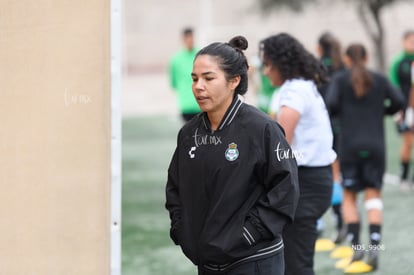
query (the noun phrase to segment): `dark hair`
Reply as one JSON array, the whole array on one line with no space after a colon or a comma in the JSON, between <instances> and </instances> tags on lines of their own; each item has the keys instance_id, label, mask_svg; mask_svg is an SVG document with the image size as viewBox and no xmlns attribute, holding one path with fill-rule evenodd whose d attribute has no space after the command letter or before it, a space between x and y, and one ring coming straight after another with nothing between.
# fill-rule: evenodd
<instances>
[{"instance_id":1,"label":"dark hair","mask_svg":"<svg viewBox=\"0 0 414 275\"><path fill-rule=\"evenodd\" d=\"M260 49L264 59L269 61L270 63L278 68L280 75L283 80L287 80L301 77L307 80L313 80L318 86L327 82L327 73L325 68L320 61L304 48L304 46L296 39L292 36L286 33L279 33L281 34L271 36L265 39L260 42Z\"/></svg>"},{"instance_id":2,"label":"dark hair","mask_svg":"<svg viewBox=\"0 0 414 275\"><path fill-rule=\"evenodd\" d=\"M193 29L191 27L187 27L183 29L182 34L184 36L192 35L193 33Z\"/></svg>"},{"instance_id":3,"label":"dark hair","mask_svg":"<svg viewBox=\"0 0 414 275\"><path fill-rule=\"evenodd\" d=\"M322 52L328 55L330 55L331 49L331 41L333 37L331 33L327 32L321 34L318 40L318 43L322 50Z\"/></svg>"},{"instance_id":4,"label":"dark hair","mask_svg":"<svg viewBox=\"0 0 414 275\"><path fill-rule=\"evenodd\" d=\"M339 42L333 34L329 32L325 32L320 37L319 36L318 43L322 51L322 62L327 58L330 62L332 64L324 64L327 68L329 73L331 74L336 71L342 68L343 66L341 55L341 47Z\"/></svg>"},{"instance_id":5,"label":"dark hair","mask_svg":"<svg viewBox=\"0 0 414 275\"><path fill-rule=\"evenodd\" d=\"M406 31L403 33L403 38L404 40L408 38L410 36L414 35L414 29L410 29Z\"/></svg>"},{"instance_id":6,"label":"dark hair","mask_svg":"<svg viewBox=\"0 0 414 275\"><path fill-rule=\"evenodd\" d=\"M219 64L219 68L224 71L227 81L237 76L240 76L240 81L239 85L235 88L235 96L238 94L243 95L247 92L248 84L248 68L249 68L246 57L243 52L243 50L246 50L248 46L248 42L245 37L241 36L235 36L227 43L216 42L211 44L207 46L202 49L197 53L196 58L201 55L208 55L217 58Z\"/></svg>"},{"instance_id":7,"label":"dark hair","mask_svg":"<svg viewBox=\"0 0 414 275\"><path fill-rule=\"evenodd\" d=\"M350 58L351 62L351 81L355 94L358 98L364 96L368 91L372 84L372 80L371 76L369 72L366 68L364 64L367 54L365 47L361 44L355 43L357 44L352 44L348 47L346 51L346 55Z\"/></svg>"}]
</instances>

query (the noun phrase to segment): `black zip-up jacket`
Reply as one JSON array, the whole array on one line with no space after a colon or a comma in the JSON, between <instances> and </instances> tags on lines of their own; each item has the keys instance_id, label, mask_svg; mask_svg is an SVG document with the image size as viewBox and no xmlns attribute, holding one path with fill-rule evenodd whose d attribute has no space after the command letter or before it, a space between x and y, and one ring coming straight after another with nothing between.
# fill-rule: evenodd
<instances>
[{"instance_id":1,"label":"black zip-up jacket","mask_svg":"<svg viewBox=\"0 0 414 275\"><path fill-rule=\"evenodd\" d=\"M285 139L282 128L268 116L252 106L243 103L236 97L227 111L217 130L212 132L206 113L202 113L183 126L178 135L177 146L168 170L168 181L166 187L166 207L170 213L171 225L170 235L176 245L180 245L184 253L194 264L213 271L225 271L241 263L276 254L283 250L282 232L284 225L293 220L299 193L297 167L293 152Z\"/></svg>"}]
</instances>

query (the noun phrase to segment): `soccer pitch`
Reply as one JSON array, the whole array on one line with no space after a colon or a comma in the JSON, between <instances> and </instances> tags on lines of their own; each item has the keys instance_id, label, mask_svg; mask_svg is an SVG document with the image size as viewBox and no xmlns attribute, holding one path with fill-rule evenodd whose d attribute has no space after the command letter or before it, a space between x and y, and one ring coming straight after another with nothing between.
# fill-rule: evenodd
<instances>
[{"instance_id":1,"label":"soccer pitch","mask_svg":"<svg viewBox=\"0 0 414 275\"><path fill-rule=\"evenodd\" d=\"M184 256L179 248L173 244L169 237L169 221L168 214L164 207L165 197L165 186L169 161L175 148L176 138L181 123L177 117L157 116L127 118L123 120L123 153L122 232L122 275L192 275L197 274L196 269ZM384 218L384 226L382 231L384 248L380 255L379 270L369 274L378 275L414 275L414 214L414 192L407 194L401 192L392 177L384 186L383 198L385 207ZM400 140L395 131L395 127L392 121L387 119L387 171L391 174L398 174L399 164L398 155ZM320 275L330 275L343 274L343 272L334 268L335 261L329 257L329 252L318 252L315 257L315 274ZM324 236L331 237L333 225L330 211L324 216L325 227ZM367 226L363 222L361 237L366 244L368 239Z\"/></svg>"}]
</instances>

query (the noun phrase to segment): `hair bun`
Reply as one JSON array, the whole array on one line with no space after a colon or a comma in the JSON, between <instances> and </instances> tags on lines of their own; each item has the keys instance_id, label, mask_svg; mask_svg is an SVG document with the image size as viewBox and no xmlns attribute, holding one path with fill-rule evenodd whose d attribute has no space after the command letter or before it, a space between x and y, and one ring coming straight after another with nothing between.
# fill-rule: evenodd
<instances>
[{"instance_id":1,"label":"hair bun","mask_svg":"<svg viewBox=\"0 0 414 275\"><path fill-rule=\"evenodd\" d=\"M229 45L239 50L246 50L248 47L248 42L246 38L242 36L235 36L229 41Z\"/></svg>"}]
</instances>

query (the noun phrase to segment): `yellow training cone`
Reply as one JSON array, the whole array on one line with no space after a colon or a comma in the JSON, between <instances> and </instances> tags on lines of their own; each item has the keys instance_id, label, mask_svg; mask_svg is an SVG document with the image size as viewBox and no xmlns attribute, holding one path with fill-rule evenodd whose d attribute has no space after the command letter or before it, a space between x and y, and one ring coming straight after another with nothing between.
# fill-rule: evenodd
<instances>
[{"instance_id":1,"label":"yellow training cone","mask_svg":"<svg viewBox=\"0 0 414 275\"><path fill-rule=\"evenodd\" d=\"M355 274L368 273L373 271L374 270L373 266L370 265L362 261L354 261L356 262L352 262L344 271L345 274Z\"/></svg>"},{"instance_id":2,"label":"yellow training cone","mask_svg":"<svg viewBox=\"0 0 414 275\"><path fill-rule=\"evenodd\" d=\"M338 247L334 250L331 252L330 257L336 259L338 259L352 257L353 253L353 251L351 247L347 246L342 246Z\"/></svg>"},{"instance_id":3,"label":"yellow training cone","mask_svg":"<svg viewBox=\"0 0 414 275\"><path fill-rule=\"evenodd\" d=\"M317 239L315 245L315 251L318 252L330 251L334 249L335 247L335 243L329 239Z\"/></svg>"},{"instance_id":4,"label":"yellow training cone","mask_svg":"<svg viewBox=\"0 0 414 275\"><path fill-rule=\"evenodd\" d=\"M335 268L340 269L344 269L348 267L351 263L352 259L352 257L347 257L349 258L343 258L336 262L335 264Z\"/></svg>"}]
</instances>

